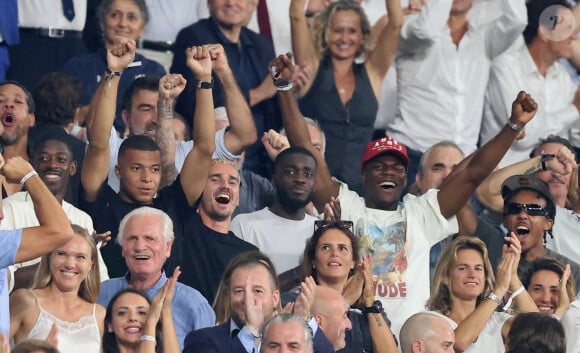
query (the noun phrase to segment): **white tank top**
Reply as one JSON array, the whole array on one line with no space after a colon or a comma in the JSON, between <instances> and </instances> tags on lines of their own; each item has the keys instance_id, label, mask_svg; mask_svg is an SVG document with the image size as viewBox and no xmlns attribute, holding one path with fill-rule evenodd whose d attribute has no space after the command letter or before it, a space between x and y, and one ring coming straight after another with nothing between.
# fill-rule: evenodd
<instances>
[{"instance_id":1,"label":"white tank top","mask_svg":"<svg viewBox=\"0 0 580 353\"><path fill-rule=\"evenodd\" d=\"M30 290L36 301L40 313L34 326L26 338L31 339L36 339L45 340L50 332L53 322L58 326L58 348L61 353L74 353L78 352L87 353L100 353L101 343L101 338L99 328L95 314L96 310L96 304L93 305L93 310L91 316L81 316L77 322L68 322L58 318L46 311L41 307L37 297L32 290Z\"/></svg>"}]
</instances>

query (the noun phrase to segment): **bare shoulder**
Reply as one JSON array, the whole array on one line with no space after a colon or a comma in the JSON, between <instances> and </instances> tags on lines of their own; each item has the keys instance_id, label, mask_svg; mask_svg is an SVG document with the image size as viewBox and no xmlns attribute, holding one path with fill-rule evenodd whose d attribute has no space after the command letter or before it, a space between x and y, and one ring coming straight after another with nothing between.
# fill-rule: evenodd
<instances>
[{"instance_id":1,"label":"bare shoulder","mask_svg":"<svg viewBox=\"0 0 580 353\"><path fill-rule=\"evenodd\" d=\"M99 304L96 304L96 312L95 314L97 318L100 321L104 321L104 320L106 313L106 308L103 306Z\"/></svg>"},{"instance_id":2,"label":"bare shoulder","mask_svg":"<svg viewBox=\"0 0 580 353\"><path fill-rule=\"evenodd\" d=\"M19 289L10 294L10 306L24 311L27 307L36 307L36 299L29 289Z\"/></svg>"}]
</instances>

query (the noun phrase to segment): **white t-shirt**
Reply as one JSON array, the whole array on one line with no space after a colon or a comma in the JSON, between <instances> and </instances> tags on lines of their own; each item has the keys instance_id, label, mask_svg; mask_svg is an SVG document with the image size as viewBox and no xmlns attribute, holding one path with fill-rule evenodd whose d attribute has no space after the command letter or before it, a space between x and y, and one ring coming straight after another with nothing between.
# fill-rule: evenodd
<instances>
[{"instance_id":1,"label":"white t-shirt","mask_svg":"<svg viewBox=\"0 0 580 353\"><path fill-rule=\"evenodd\" d=\"M3 200L2 206L4 217L0 223L0 230L7 230L21 228L38 226L39 223L34 210L34 205L28 192L22 191L11 195ZM69 203L63 200L62 207L67 217L72 223L80 226L86 229L91 235L94 231L92 219L88 214ZM109 279L108 275L108 271L99 250L98 255L100 278L101 282ZM36 264L40 262L40 257L32 260L16 264L9 270L14 271L15 269Z\"/></svg>"},{"instance_id":2,"label":"white t-shirt","mask_svg":"<svg viewBox=\"0 0 580 353\"><path fill-rule=\"evenodd\" d=\"M240 238L258 247L260 251L269 256L275 266L277 274L283 273L300 265L306 242L313 235L313 229L316 218L306 214L303 220L292 220L281 217L275 214L267 207L263 209L252 213L240 214L233 219L230 226L230 230Z\"/></svg>"},{"instance_id":3,"label":"white t-shirt","mask_svg":"<svg viewBox=\"0 0 580 353\"><path fill-rule=\"evenodd\" d=\"M566 339L566 353L576 353L580 352L580 302L576 300L572 302L571 301L569 309L566 312L562 318L561 323L564 328Z\"/></svg>"},{"instance_id":4,"label":"white t-shirt","mask_svg":"<svg viewBox=\"0 0 580 353\"><path fill-rule=\"evenodd\" d=\"M580 215L570 210L556 206L556 213L552 232L554 237L553 238L549 235L546 236L546 247L559 253L580 264L580 249L578 245L580 240L580 235L578 231L580 228Z\"/></svg>"},{"instance_id":5,"label":"white t-shirt","mask_svg":"<svg viewBox=\"0 0 580 353\"><path fill-rule=\"evenodd\" d=\"M505 322L513 316L503 312L494 312L480 333L476 341L469 346L463 353L501 353L505 352L505 348L501 331ZM447 317L445 317L449 322L454 330L458 327L458 323Z\"/></svg>"},{"instance_id":6,"label":"white t-shirt","mask_svg":"<svg viewBox=\"0 0 580 353\"><path fill-rule=\"evenodd\" d=\"M374 251L372 269L373 276L378 276L379 284L375 290L375 297L381 301L392 324L391 330L397 336L402 325L409 316L425 309L425 305L430 295L429 266L429 252L432 245L458 231L456 217L447 219L441 214L437 198L438 190L433 189L418 197L408 194L404 198L403 204L395 211L389 211L367 208L364 199L355 192L349 190L346 184L341 184L338 198L341 205L342 219L354 221L355 231L362 244L371 244Z\"/></svg>"}]
</instances>

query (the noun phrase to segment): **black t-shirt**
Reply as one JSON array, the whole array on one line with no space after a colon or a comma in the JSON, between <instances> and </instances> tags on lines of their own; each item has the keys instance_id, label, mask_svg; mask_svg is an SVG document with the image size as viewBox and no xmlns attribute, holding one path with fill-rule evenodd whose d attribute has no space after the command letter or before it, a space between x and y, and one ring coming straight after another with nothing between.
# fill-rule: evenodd
<instances>
[{"instance_id":1,"label":"black t-shirt","mask_svg":"<svg viewBox=\"0 0 580 353\"><path fill-rule=\"evenodd\" d=\"M193 209L189 206L178 177L172 184L160 190L152 205L132 203L125 202L106 182L98 193L97 198L94 202L87 202L83 194L80 201L80 208L87 212L93 219L94 229L99 233L111 230L111 241L101 249L101 253L108 270L109 278L123 277L127 272L127 267L121 253L121 246L116 241L120 222L125 215L138 207L147 206L153 207L161 210L168 214L174 223L174 243L172 248L171 257L175 257L183 237L182 232L184 230L183 223L189 214L194 213ZM174 268L169 262L165 267L166 273L171 274Z\"/></svg>"},{"instance_id":2,"label":"black t-shirt","mask_svg":"<svg viewBox=\"0 0 580 353\"><path fill-rule=\"evenodd\" d=\"M259 250L255 246L235 236L231 231L226 234L215 231L202 224L201 216L196 212L192 212L184 224L185 229L182 234L189 234L183 238L176 258L168 259L168 266L175 267L177 260L181 266L182 272L179 281L198 290L211 304L214 299L220 279L229 261L234 257L244 252Z\"/></svg>"}]
</instances>

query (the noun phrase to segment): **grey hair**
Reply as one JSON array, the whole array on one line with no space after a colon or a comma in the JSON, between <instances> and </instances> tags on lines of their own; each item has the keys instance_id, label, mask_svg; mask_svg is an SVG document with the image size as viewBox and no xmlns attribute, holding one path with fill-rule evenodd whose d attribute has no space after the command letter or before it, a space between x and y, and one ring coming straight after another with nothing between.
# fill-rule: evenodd
<instances>
[{"instance_id":1,"label":"grey hair","mask_svg":"<svg viewBox=\"0 0 580 353\"><path fill-rule=\"evenodd\" d=\"M116 241L121 246L125 235L125 229L127 224L130 219L134 217L139 216L151 215L158 216L160 221L163 223L163 232L165 243L168 243L174 239L173 223L170 217L164 212L158 209L146 206L140 207L130 212L124 216L120 223Z\"/></svg>"},{"instance_id":2,"label":"grey hair","mask_svg":"<svg viewBox=\"0 0 580 353\"><path fill-rule=\"evenodd\" d=\"M313 334L312 330L306 321L301 317L295 314L289 313L282 313L271 318L263 325L260 331L260 336L262 337L262 341L260 349L260 353L264 352L264 348L268 341L267 336L268 331L271 325L275 323L287 323L294 322L299 323L301 327L304 334L306 346L308 350L313 350Z\"/></svg>"},{"instance_id":3,"label":"grey hair","mask_svg":"<svg viewBox=\"0 0 580 353\"><path fill-rule=\"evenodd\" d=\"M115 0L103 0L97 8L96 12L96 16L98 20L99 24L104 26L106 22L106 17L112 5ZM145 0L133 0L139 9L143 23L144 29L147 25L150 17L147 5L146 6Z\"/></svg>"},{"instance_id":4,"label":"grey hair","mask_svg":"<svg viewBox=\"0 0 580 353\"><path fill-rule=\"evenodd\" d=\"M324 132L317 121L313 119L308 117L304 117L304 119L308 125L314 126L320 133L321 135L322 144L322 148L321 153L323 154L325 153L326 143L325 133ZM285 128L280 129L280 134L287 137Z\"/></svg>"},{"instance_id":5,"label":"grey hair","mask_svg":"<svg viewBox=\"0 0 580 353\"><path fill-rule=\"evenodd\" d=\"M445 147L449 147L454 148L458 151L464 156L463 152L459 146L455 143L449 140L443 140L433 145L426 150L422 155L420 159L419 166L418 174L422 174L425 166L425 162L428 157L433 150L437 148Z\"/></svg>"}]
</instances>

